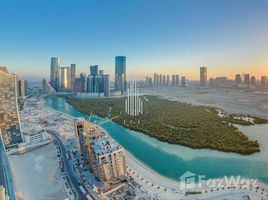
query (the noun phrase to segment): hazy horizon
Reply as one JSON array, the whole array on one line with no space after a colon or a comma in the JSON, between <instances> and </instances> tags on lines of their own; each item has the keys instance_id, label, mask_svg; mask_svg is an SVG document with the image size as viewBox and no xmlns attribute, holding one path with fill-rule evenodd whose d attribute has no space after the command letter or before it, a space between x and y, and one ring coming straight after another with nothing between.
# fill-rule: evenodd
<instances>
[{"instance_id":1,"label":"hazy horizon","mask_svg":"<svg viewBox=\"0 0 268 200\"><path fill-rule=\"evenodd\" d=\"M60 57L62 66L68 66L72 63L76 64L78 73L83 72L88 73L88 66L96 64L113 78L114 74L114 57L118 55L125 55L127 59L127 69L128 77L132 76L136 79L141 80L147 75L152 77L154 72L164 74L178 74L192 80L199 80L199 67L208 66L208 77L225 76L233 80L236 73L248 73L254 75L259 79L261 75L268 75L267 69L268 63L267 55L268 49L268 1L263 0L253 1L248 0L226 1L222 0L186 1L172 0L162 1L146 0L122 1L118 0L88 1L81 0L77 1L65 0L54 1L50 0L43 1L29 0L22 1L18 0L0 2L0 22L1 26L0 37L0 65L5 65L11 73L16 73L23 78L33 80L49 77L50 69L50 58L56 56Z\"/></svg>"}]
</instances>

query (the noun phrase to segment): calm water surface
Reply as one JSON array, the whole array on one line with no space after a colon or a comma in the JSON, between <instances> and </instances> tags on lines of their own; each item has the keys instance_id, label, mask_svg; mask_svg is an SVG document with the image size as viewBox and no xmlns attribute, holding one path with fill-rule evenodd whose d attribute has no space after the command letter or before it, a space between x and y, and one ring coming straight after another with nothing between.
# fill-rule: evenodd
<instances>
[{"instance_id":1,"label":"calm water surface","mask_svg":"<svg viewBox=\"0 0 268 200\"><path fill-rule=\"evenodd\" d=\"M189 171L193 173L206 176L206 178L213 178L233 175L236 176L240 175L240 176L248 178L256 178L259 180L268 184L268 126L266 125L250 127L239 127L242 131L248 135L252 135L252 139L259 139L261 146L263 146L260 153L249 156L243 156L231 153L227 153L210 150L196 150L178 145L173 145L161 142L144 134L129 130L113 122L110 122L100 125L107 131L110 136L137 159L143 163L148 167L161 175L178 181L178 179L184 172ZM44 104L45 106L70 115L76 117L82 117L89 119L87 115L82 114L65 102L63 98L52 96L47 96L44 100ZM98 123L105 119L95 117L91 119Z\"/></svg>"}]
</instances>

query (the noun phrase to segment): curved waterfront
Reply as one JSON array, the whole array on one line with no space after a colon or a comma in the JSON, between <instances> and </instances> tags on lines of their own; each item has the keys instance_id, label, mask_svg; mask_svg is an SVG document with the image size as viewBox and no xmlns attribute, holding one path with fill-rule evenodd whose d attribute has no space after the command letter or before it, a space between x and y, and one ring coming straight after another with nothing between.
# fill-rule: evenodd
<instances>
[{"instance_id":1,"label":"curved waterfront","mask_svg":"<svg viewBox=\"0 0 268 200\"><path fill-rule=\"evenodd\" d=\"M249 135L254 131L254 138L261 138L261 148L261 153L256 154L249 156L243 156L231 153L226 153L210 150L197 150L177 145L173 145L162 142L141 133L131 131L113 122L109 122L102 125L109 135L137 159L156 172L164 176L178 181L178 179L184 172L189 171L196 174L202 175L206 175L206 178L211 178L234 175L235 176L239 175L243 177L252 178L256 178L259 180L268 184L268 151L266 147L268 144L268 126L260 125L252 127L238 127ZM74 108L65 102L63 98L52 96L47 96L44 100L44 104L45 106L70 115L76 117L83 117L89 120L88 116L80 113ZM91 120L99 122L105 120L94 116ZM262 147L264 143L265 148Z\"/></svg>"}]
</instances>

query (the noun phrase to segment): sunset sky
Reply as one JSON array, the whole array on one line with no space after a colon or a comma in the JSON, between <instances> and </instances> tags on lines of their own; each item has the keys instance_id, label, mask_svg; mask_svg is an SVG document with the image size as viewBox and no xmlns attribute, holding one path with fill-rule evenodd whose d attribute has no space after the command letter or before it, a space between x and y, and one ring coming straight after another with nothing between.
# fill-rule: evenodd
<instances>
[{"instance_id":1,"label":"sunset sky","mask_svg":"<svg viewBox=\"0 0 268 200\"><path fill-rule=\"evenodd\" d=\"M5 65L10 72L19 74L23 78L34 80L49 76L50 66L50 57L57 56L61 58L61 66L68 66L72 63L76 63L78 72L88 72L88 66L97 64L113 77L114 73L114 56L119 55L127 55L127 66L128 76L132 75L137 79L143 79L147 75L155 73L186 75L188 79L199 79L199 66L208 66L208 76L227 76L232 79L235 73L249 73L258 77L262 75L268 75L268 0L145 0L48 0L0 0L0 65Z\"/></svg>"}]
</instances>

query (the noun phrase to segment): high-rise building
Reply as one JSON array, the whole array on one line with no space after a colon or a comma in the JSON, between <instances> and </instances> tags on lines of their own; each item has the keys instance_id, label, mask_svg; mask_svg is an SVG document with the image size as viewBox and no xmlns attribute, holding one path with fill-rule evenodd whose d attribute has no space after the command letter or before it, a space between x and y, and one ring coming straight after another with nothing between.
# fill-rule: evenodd
<instances>
[{"instance_id":1,"label":"high-rise building","mask_svg":"<svg viewBox=\"0 0 268 200\"><path fill-rule=\"evenodd\" d=\"M244 83L248 88L250 85L250 74L245 74L244 77Z\"/></svg>"},{"instance_id":2,"label":"high-rise building","mask_svg":"<svg viewBox=\"0 0 268 200\"><path fill-rule=\"evenodd\" d=\"M104 70L99 70L99 75L104 75Z\"/></svg>"},{"instance_id":3,"label":"high-rise building","mask_svg":"<svg viewBox=\"0 0 268 200\"><path fill-rule=\"evenodd\" d=\"M235 84L237 88L241 83L242 85L242 79L240 74L236 74L235 79Z\"/></svg>"},{"instance_id":4,"label":"high-rise building","mask_svg":"<svg viewBox=\"0 0 268 200\"><path fill-rule=\"evenodd\" d=\"M207 67L200 67L200 87L206 87L207 85Z\"/></svg>"},{"instance_id":5,"label":"high-rise building","mask_svg":"<svg viewBox=\"0 0 268 200\"><path fill-rule=\"evenodd\" d=\"M70 89L71 82L70 79L70 67L61 67L60 70L60 80L61 84L60 85L63 90L68 89Z\"/></svg>"},{"instance_id":6,"label":"high-rise building","mask_svg":"<svg viewBox=\"0 0 268 200\"><path fill-rule=\"evenodd\" d=\"M11 74L10 75L5 67L1 67L0 70L0 125L0 135L6 149L10 148L15 147L20 143L22 142L22 136L21 132L19 115L18 108L18 84L17 75Z\"/></svg>"},{"instance_id":7,"label":"high-rise building","mask_svg":"<svg viewBox=\"0 0 268 200\"><path fill-rule=\"evenodd\" d=\"M156 85L158 86L160 82L159 79L159 75L157 73L156 78Z\"/></svg>"},{"instance_id":8,"label":"high-rise building","mask_svg":"<svg viewBox=\"0 0 268 200\"><path fill-rule=\"evenodd\" d=\"M52 57L51 60L51 64L50 79L50 83L55 90L58 90L59 84L59 75L60 61L58 57Z\"/></svg>"},{"instance_id":9,"label":"high-rise building","mask_svg":"<svg viewBox=\"0 0 268 200\"><path fill-rule=\"evenodd\" d=\"M182 87L186 87L186 78L187 77L183 76L181 78L181 85Z\"/></svg>"},{"instance_id":10,"label":"high-rise building","mask_svg":"<svg viewBox=\"0 0 268 200\"><path fill-rule=\"evenodd\" d=\"M167 83L166 79L166 75L163 75L163 85L166 85Z\"/></svg>"},{"instance_id":11,"label":"high-rise building","mask_svg":"<svg viewBox=\"0 0 268 200\"><path fill-rule=\"evenodd\" d=\"M98 76L98 75L99 69L98 71L99 67L98 65L92 65L94 66L90 66L90 76Z\"/></svg>"},{"instance_id":12,"label":"high-rise building","mask_svg":"<svg viewBox=\"0 0 268 200\"><path fill-rule=\"evenodd\" d=\"M256 86L256 80L255 76L251 76L250 83L252 86Z\"/></svg>"},{"instance_id":13,"label":"high-rise building","mask_svg":"<svg viewBox=\"0 0 268 200\"><path fill-rule=\"evenodd\" d=\"M176 75L172 75L172 86L176 86Z\"/></svg>"},{"instance_id":14,"label":"high-rise building","mask_svg":"<svg viewBox=\"0 0 268 200\"><path fill-rule=\"evenodd\" d=\"M75 91L80 92L86 92L87 90L87 82L86 75L85 73L81 73L78 79L77 77L75 80Z\"/></svg>"},{"instance_id":15,"label":"high-rise building","mask_svg":"<svg viewBox=\"0 0 268 200\"><path fill-rule=\"evenodd\" d=\"M148 82L149 86L152 86L152 79L153 78L149 77Z\"/></svg>"},{"instance_id":16,"label":"high-rise building","mask_svg":"<svg viewBox=\"0 0 268 200\"><path fill-rule=\"evenodd\" d=\"M154 73L154 84L156 87L157 83L157 75L158 74Z\"/></svg>"},{"instance_id":17,"label":"high-rise building","mask_svg":"<svg viewBox=\"0 0 268 200\"><path fill-rule=\"evenodd\" d=\"M103 76L104 84L103 82L104 89L104 95L107 97L111 96L110 95L110 87L109 76L110 75L106 74L104 75Z\"/></svg>"},{"instance_id":18,"label":"high-rise building","mask_svg":"<svg viewBox=\"0 0 268 200\"><path fill-rule=\"evenodd\" d=\"M99 70L100 83L99 90L99 91L104 93L105 91L104 92L105 86L105 82L104 84L105 79L104 81L105 78L104 75L105 77L104 70Z\"/></svg>"},{"instance_id":19,"label":"high-rise building","mask_svg":"<svg viewBox=\"0 0 268 200\"><path fill-rule=\"evenodd\" d=\"M23 97L27 96L27 89L28 91L27 85L27 81L25 80L19 80L18 83L18 91L19 97Z\"/></svg>"},{"instance_id":20,"label":"high-rise building","mask_svg":"<svg viewBox=\"0 0 268 200\"><path fill-rule=\"evenodd\" d=\"M159 85L163 85L162 73L161 75L160 73L159 78Z\"/></svg>"},{"instance_id":21,"label":"high-rise building","mask_svg":"<svg viewBox=\"0 0 268 200\"><path fill-rule=\"evenodd\" d=\"M49 91L48 84L46 79L43 79L42 82L42 92L44 93L48 93Z\"/></svg>"},{"instance_id":22,"label":"high-rise building","mask_svg":"<svg viewBox=\"0 0 268 200\"><path fill-rule=\"evenodd\" d=\"M262 76L261 79L261 86L262 88L266 88L268 85L267 76Z\"/></svg>"},{"instance_id":23,"label":"high-rise building","mask_svg":"<svg viewBox=\"0 0 268 200\"><path fill-rule=\"evenodd\" d=\"M166 85L169 86L170 84L170 79L168 74L166 80Z\"/></svg>"},{"instance_id":24,"label":"high-rise building","mask_svg":"<svg viewBox=\"0 0 268 200\"><path fill-rule=\"evenodd\" d=\"M115 59L115 90L117 90L121 91L122 96L126 90L126 57L124 56L116 56Z\"/></svg>"},{"instance_id":25,"label":"high-rise building","mask_svg":"<svg viewBox=\"0 0 268 200\"><path fill-rule=\"evenodd\" d=\"M76 70L76 64L71 64L71 76L70 74L71 78L71 87L73 91L74 89L75 84Z\"/></svg>"},{"instance_id":26,"label":"high-rise building","mask_svg":"<svg viewBox=\"0 0 268 200\"><path fill-rule=\"evenodd\" d=\"M176 83L175 83L177 87L179 84L179 75L176 75Z\"/></svg>"},{"instance_id":27,"label":"high-rise building","mask_svg":"<svg viewBox=\"0 0 268 200\"><path fill-rule=\"evenodd\" d=\"M127 94L127 98L125 100L125 112L132 116L136 116L143 113L143 102L139 95L139 92L137 86L137 82L135 81L130 81L128 84Z\"/></svg>"}]
</instances>

